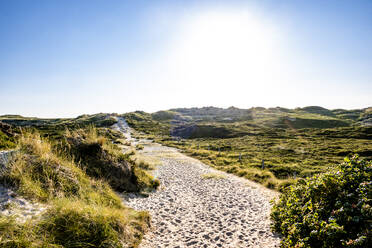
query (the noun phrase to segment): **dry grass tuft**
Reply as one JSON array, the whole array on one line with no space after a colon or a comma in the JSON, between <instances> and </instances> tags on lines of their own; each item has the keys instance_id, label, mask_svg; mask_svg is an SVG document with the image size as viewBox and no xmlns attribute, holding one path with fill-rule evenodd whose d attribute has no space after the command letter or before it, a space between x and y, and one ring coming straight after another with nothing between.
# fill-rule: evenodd
<instances>
[{"instance_id":1,"label":"dry grass tuft","mask_svg":"<svg viewBox=\"0 0 372 248\"><path fill-rule=\"evenodd\" d=\"M226 179L226 176L222 174L216 173L210 173L206 174L203 174L202 177L204 179Z\"/></svg>"}]
</instances>

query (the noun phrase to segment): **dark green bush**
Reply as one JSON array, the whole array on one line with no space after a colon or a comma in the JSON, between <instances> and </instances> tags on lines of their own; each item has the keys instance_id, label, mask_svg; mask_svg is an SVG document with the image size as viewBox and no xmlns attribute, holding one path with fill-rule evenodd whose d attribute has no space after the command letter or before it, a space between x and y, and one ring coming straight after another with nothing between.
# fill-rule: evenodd
<instances>
[{"instance_id":1,"label":"dark green bush","mask_svg":"<svg viewBox=\"0 0 372 248\"><path fill-rule=\"evenodd\" d=\"M350 159L346 158L344 163L337 166L335 170L307 179L301 179L295 184L287 188L272 209L273 229L277 232L283 234L282 247L372 247L371 223L372 217L372 184L371 180L372 168L372 162L368 161L360 160L357 155Z\"/></svg>"}]
</instances>

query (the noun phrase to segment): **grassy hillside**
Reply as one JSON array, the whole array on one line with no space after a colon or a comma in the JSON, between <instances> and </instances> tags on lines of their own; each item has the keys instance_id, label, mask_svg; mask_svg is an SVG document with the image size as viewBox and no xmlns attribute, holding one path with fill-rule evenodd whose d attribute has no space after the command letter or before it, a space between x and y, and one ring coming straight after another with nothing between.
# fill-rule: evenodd
<instances>
[{"instance_id":1,"label":"grassy hillside","mask_svg":"<svg viewBox=\"0 0 372 248\"><path fill-rule=\"evenodd\" d=\"M142 112L129 113L124 115L130 125L150 138L167 145L176 147L188 154L199 159L215 168L229 172L261 183L269 187L279 189L300 177L307 177L326 170L343 160L345 156L356 153L368 159L372 159L372 128L360 122L364 118L368 118L369 109L348 111L344 110L329 110L319 107L310 107L295 109L273 108L253 108L246 110L234 108L223 109L211 107L206 108L172 109L166 114L167 118L154 118L159 113L149 114ZM355 115L359 118L345 118L346 113ZM171 119L169 112L174 114L175 118Z\"/></svg>"},{"instance_id":2,"label":"grassy hillside","mask_svg":"<svg viewBox=\"0 0 372 248\"><path fill-rule=\"evenodd\" d=\"M25 117L14 115L8 115L0 116L0 122L6 123L15 127L28 128L36 129L41 135L45 137L47 136L53 139L61 138L63 134L66 129L71 129L84 128L93 125L97 127L108 127L112 125L116 122L112 115L104 113L92 115L82 115L75 118L67 118L45 119L38 118L32 117Z\"/></svg>"},{"instance_id":3,"label":"grassy hillside","mask_svg":"<svg viewBox=\"0 0 372 248\"><path fill-rule=\"evenodd\" d=\"M74 120L31 120L30 124L26 118L20 121L18 116L16 121L7 116L12 124L22 125L22 129L13 126L12 129L17 130L18 135L13 138L18 152L3 171L0 181L28 200L44 204L48 207L40 216L21 223L14 217L0 216L0 247L56 247L60 248L95 247L137 247L144 233L149 228L149 215L145 212L140 212L130 209L123 205L121 200L113 190L137 192L157 187L159 182L155 180L144 170L136 165L130 155L124 155L121 150L114 142L116 138L123 138L117 133L103 127L97 129L91 125L96 121L105 123L106 118L80 117ZM42 130L42 136L35 130ZM63 124L68 123L62 132Z\"/></svg>"},{"instance_id":4,"label":"grassy hillside","mask_svg":"<svg viewBox=\"0 0 372 248\"><path fill-rule=\"evenodd\" d=\"M178 119L183 120L191 120L195 122L241 122L241 121L261 126L271 127L294 128L289 124L296 125L296 128L304 128L309 127L324 128L338 126L348 126L352 124L352 122L346 118L341 118L331 111L321 107L314 106L310 107L293 109L287 109L278 107L274 108L264 108L258 107L247 109L240 109L232 107L226 109L211 107L184 109L172 109L171 111L178 114ZM360 115L362 113L357 110L352 112ZM283 120L288 120L291 122L287 125ZM317 121L317 125L311 122L315 120Z\"/></svg>"},{"instance_id":5,"label":"grassy hillside","mask_svg":"<svg viewBox=\"0 0 372 248\"><path fill-rule=\"evenodd\" d=\"M264 108L258 107L247 109L240 109L232 107L225 109L212 107L196 108L184 108L172 109L168 111L161 111L150 114L140 111L125 114L124 116L132 126L134 126L140 131L147 133L177 136L187 138L212 138L218 136L221 138L238 137L248 135L258 129L267 128L275 128L296 130L305 128L326 129L339 127L368 126L372 126L372 112L371 108L356 110L341 110L343 109L330 110L320 107L313 106L309 107L292 109L287 109L278 107L274 108Z\"/></svg>"}]
</instances>

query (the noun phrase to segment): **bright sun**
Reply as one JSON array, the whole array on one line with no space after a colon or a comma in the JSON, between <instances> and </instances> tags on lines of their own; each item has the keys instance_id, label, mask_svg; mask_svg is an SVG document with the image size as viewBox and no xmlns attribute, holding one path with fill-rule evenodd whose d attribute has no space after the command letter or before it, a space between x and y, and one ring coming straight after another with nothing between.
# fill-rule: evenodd
<instances>
[{"instance_id":1,"label":"bright sun","mask_svg":"<svg viewBox=\"0 0 372 248\"><path fill-rule=\"evenodd\" d=\"M272 28L265 24L258 18L246 12L238 12L240 11L226 12L212 12L204 13L190 20L176 41L169 59L172 63L171 68L177 73L178 77L183 77L189 81L212 80L217 83L221 83L234 82L235 84L250 83L258 83L269 80L276 70L277 60L275 52L275 47Z\"/></svg>"}]
</instances>

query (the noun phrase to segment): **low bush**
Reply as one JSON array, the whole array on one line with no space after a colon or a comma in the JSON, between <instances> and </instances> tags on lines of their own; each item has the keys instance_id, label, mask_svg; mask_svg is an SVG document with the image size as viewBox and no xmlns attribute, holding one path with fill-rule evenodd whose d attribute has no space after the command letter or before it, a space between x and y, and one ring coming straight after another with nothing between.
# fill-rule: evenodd
<instances>
[{"instance_id":1,"label":"low bush","mask_svg":"<svg viewBox=\"0 0 372 248\"><path fill-rule=\"evenodd\" d=\"M346 158L344 163L337 166L335 170L306 179L300 179L293 185L285 189L279 200L274 206L272 210L271 216L273 220L273 229L277 232L283 234L282 247L372 247L371 223L372 215L372 184L371 180L372 172L372 162L359 159L356 155L350 159Z\"/></svg>"}]
</instances>

